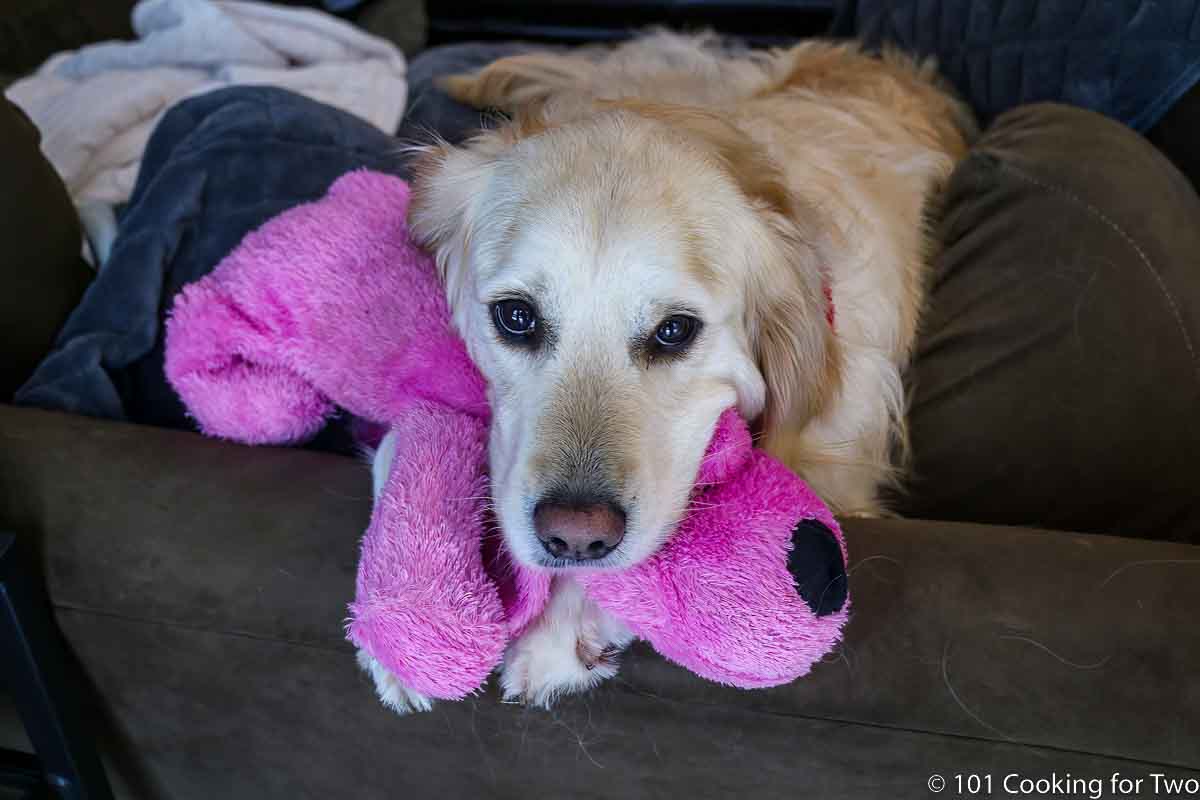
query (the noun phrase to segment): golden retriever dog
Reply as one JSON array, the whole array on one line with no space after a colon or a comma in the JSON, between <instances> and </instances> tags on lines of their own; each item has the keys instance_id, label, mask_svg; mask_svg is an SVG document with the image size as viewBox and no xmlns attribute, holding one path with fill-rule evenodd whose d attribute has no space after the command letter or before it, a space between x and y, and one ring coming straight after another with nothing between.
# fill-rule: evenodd
<instances>
[{"instance_id":1,"label":"golden retriever dog","mask_svg":"<svg viewBox=\"0 0 1200 800\"><path fill-rule=\"evenodd\" d=\"M435 253L457 327L489 383L494 416L489 452L494 510L509 549L520 562L556 571L551 602L541 620L509 648L502 668L501 689L510 698L547 707L557 696L586 689L616 671L613 656L632 638L627 629L586 600L571 571L625 567L651 556L669 537L683 514L706 445L720 412L734 405L754 424L760 444L802 476L839 514L882 514L880 489L894 478L905 446L902 372L913 345L924 298L930 243L924 219L930 202L967 148L975 126L968 111L938 83L933 67L892 52L870 57L851 45L812 41L773 51L732 51L714 36L657 32L616 47L513 56L444 83L453 97L479 108L503 110L511 119L458 147L436 142L418 155L410 222L419 240ZM398 710L429 707L365 657L383 699ZM387 445L376 459L377 475L387 473Z\"/></svg>"}]
</instances>

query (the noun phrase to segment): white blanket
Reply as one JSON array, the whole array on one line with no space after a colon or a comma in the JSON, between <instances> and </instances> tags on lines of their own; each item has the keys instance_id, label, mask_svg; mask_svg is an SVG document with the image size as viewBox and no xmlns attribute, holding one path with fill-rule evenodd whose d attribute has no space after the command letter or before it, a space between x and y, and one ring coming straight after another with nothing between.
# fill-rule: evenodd
<instances>
[{"instance_id":1,"label":"white blanket","mask_svg":"<svg viewBox=\"0 0 1200 800\"><path fill-rule=\"evenodd\" d=\"M357 115L387 132L395 132L406 102L405 58L393 45L323 12L232 0L141 0L132 11L137 41L102 43L52 57L38 72L12 85L5 94L28 114L42 132L42 149L61 175L76 203L86 210L126 201L132 192L144 148L156 122L171 105L186 97L228 85L263 84L284 87Z\"/></svg>"}]
</instances>

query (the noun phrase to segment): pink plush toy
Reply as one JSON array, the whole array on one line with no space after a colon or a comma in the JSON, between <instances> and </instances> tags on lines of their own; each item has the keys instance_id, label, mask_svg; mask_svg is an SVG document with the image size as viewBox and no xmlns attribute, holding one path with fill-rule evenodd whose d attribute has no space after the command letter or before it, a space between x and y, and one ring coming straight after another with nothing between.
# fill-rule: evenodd
<instances>
[{"instance_id":1,"label":"pink plush toy","mask_svg":"<svg viewBox=\"0 0 1200 800\"><path fill-rule=\"evenodd\" d=\"M538 617L549 597L551 573L511 563L503 548L485 547L488 413L486 385L450 324L446 302L431 259L411 242L406 225L408 186L393 176L362 170L344 175L321 200L286 211L253 232L206 277L182 290L167 325L166 374L205 433L250 444L299 443L315 434L338 409L394 429L398 448L363 542L348 637L413 690L434 698L457 699L477 690L499 663L507 643ZM839 527L824 504L786 468L752 446L746 425L732 408L720 417L698 474L691 508L667 544L655 556L625 571L575 570L590 596L665 656L706 678L742 687L776 686L801 676L836 643L847 616L844 544Z\"/></svg>"}]
</instances>

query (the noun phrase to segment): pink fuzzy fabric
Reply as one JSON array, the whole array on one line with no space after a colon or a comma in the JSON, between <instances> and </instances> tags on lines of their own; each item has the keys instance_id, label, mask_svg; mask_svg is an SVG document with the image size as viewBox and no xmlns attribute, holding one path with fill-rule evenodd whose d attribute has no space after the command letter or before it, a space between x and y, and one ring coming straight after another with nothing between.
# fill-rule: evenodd
<instances>
[{"instance_id":1,"label":"pink fuzzy fabric","mask_svg":"<svg viewBox=\"0 0 1200 800\"><path fill-rule=\"evenodd\" d=\"M363 540L355 599L350 608L349 639L369 652L408 687L431 697L459 698L478 689L501 658L508 635L506 613L495 586L482 568L480 550L484 508L478 499L487 496L488 482L483 466L486 462L487 428L479 419L425 403L409 407L395 422L396 450L391 470Z\"/></svg>"},{"instance_id":2,"label":"pink fuzzy fabric","mask_svg":"<svg viewBox=\"0 0 1200 800\"><path fill-rule=\"evenodd\" d=\"M488 572L496 581L507 619L510 638L516 638L537 619L549 601L552 578L551 572L521 567L510 555L502 542L502 537L497 533L485 541L484 557Z\"/></svg>"},{"instance_id":3,"label":"pink fuzzy fabric","mask_svg":"<svg viewBox=\"0 0 1200 800\"><path fill-rule=\"evenodd\" d=\"M583 580L592 599L620 619L661 654L713 681L749 688L777 685L804 675L835 643L848 616L848 603L836 613L818 618L797 592L786 564L793 530L801 520L815 518L833 530L846 556L842 533L828 509L795 474L760 450L753 450L745 422L731 408L721 416L703 464L690 510L666 545L650 559L628 570L585 573Z\"/></svg>"},{"instance_id":4,"label":"pink fuzzy fabric","mask_svg":"<svg viewBox=\"0 0 1200 800\"><path fill-rule=\"evenodd\" d=\"M363 542L348 637L414 690L436 698L459 698L477 689L501 658L505 645L541 615L550 594L550 574L515 565L497 536L485 537L487 424L490 418L483 380L451 326L444 296L430 258L411 243L405 223L409 189L400 179L363 170L339 178L324 198L284 213L250 234L211 274L180 292L167 325L166 374L205 433L252 444L299 442L313 435L338 407L395 432L398 450ZM622 572L578 572L591 596L666 656L713 680L746 687L775 685L804 674L837 640L848 609L818 619L799 595L787 565L792 532L798 521L815 516L833 531L845 553L840 531L826 507L788 470L753 447L745 424L732 409L719 419L698 474L692 508L667 545L646 563Z\"/></svg>"},{"instance_id":5,"label":"pink fuzzy fabric","mask_svg":"<svg viewBox=\"0 0 1200 800\"><path fill-rule=\"evenodd\" d=\"M177 297L166 329L165 373L204 433L250 444L297 443L313 436L337 405L371 421L391 423L406 404L423 398L486 419L488 414L483 381L449 325L445 296L430 258L410 241L406 221L409 190L401 179L361 169L341 177L321 200L293 208L251 233L205 278L184 288Z\"/></svg>"},{"instance_id":6,"label":"pink fuzzy fabric","mask_svg":"<svg viewBox=\"0 0 1200 800\"><path fill-rule=\"evenodd\" d=\"M508 638L508 615L480 555L488 484L485 472L488 411L484 382L449 323L448 307L431 259L411 243L406 224L409 187L398 178L362 170L341 177L322 200L290 209L247 236L210 274L179 293L167 326L166 374L205 433L251 444L300 442L317 432L337 406L373 422L390 424L398 435L393 467L363 540L349 637L413 689L435 698L459 698L476 690L499 661Z\"/></svg>"}]
</instances>

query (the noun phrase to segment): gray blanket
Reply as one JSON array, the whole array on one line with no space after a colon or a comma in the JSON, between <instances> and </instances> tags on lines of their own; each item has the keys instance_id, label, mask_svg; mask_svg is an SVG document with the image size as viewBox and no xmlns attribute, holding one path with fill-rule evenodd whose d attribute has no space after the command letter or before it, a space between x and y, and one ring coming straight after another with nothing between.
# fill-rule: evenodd
<instances>
[{"instance_id":1,"label":"gray blanket","mask_svg":"<svg viewBox=\"0 0 1200 800\"><path fill-rule=\"evenodd\" d=\"M192 427L181 403L167 383L163 371L162 323L179 288L205 275L251 230L288 208L320 197L338 176L361 166L404 175L394 139L361 119L290 92L267 87L241 87L216 91L185 101L166 113L148 144L135 190L123 215L110 257L61 331L56 346L16 395L16 403L87 415L178 428Z\"/></svg>"},{"instance_id":2,"label":"gray blanket","mask_svg":"<svg viewBox=\"0 0 1200 800\"><path fill-rule=\"evenodd\" d=\"M846 0L834 28L836 33L857 36L874 48L890 43L909 51L937 57L942 71L974 108L984 124L1007 109L1036 101L1054 101L1080 106L1114 118L1144 133L1200 78L1200 0Z\"/></svg>"}]
</instances>

